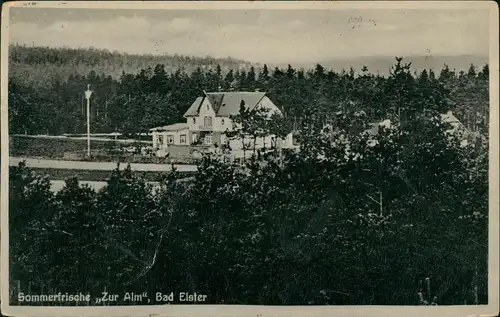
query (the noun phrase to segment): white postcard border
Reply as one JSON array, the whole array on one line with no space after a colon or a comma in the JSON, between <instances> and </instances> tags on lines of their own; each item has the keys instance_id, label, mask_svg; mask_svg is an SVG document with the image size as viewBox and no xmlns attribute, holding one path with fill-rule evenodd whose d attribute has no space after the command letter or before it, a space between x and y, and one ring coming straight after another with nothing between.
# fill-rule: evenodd
<instances>
[{"instance_id":1,"label":"white postcard border","mask_svg":"<svg viewBox=\"0 0 500 317\"><path fill-rule=\"evenodd\" d=\"M500 247L499 226L500 222L499 211L499 118L499 22L498 5L492 1L443 1L439 2L421 1L303 1L276 2L260 1L175 1L170 2L106 1L89 2L79 1L18 1L5 3L2 8L1 85L1 222L1 301L2 314L13 316L186 316L329 316L421 316L487 316L497 315L499 311L499 259ZM356 10L365 9L490 9L490 49L489 54L490 80L489 185L489 260L488 305L469 306L287 306L189 305L122 306L106 307L69 307L13 306L9 305L8 214L8 172L9 168L7 103L8 99L8 84L9 8L14 7L124 9L168 9L172 10L187 9L236 9L240 10L267 9L286 9L295 10L314 9L321 10L334 8L339 10L348 9Z\"/></svg>"}]
</instances>

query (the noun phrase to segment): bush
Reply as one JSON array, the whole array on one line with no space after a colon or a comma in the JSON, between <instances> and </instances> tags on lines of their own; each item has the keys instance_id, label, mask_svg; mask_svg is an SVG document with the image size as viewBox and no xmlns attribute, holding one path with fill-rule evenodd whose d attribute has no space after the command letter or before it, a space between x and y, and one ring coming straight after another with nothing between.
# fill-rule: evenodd
<instances>
[{"instance_id":1,"label":"bush","mask_svg":"<svg viewBox=\"0 0 500 317\"><path fill-rule=\"evenodd\" d=\"M472 160L474 154L445 137L446 126L422 118L412 134L395 130L382 131L376 136L361 134L350 137L350 142L342 145L329 143L324 137L309 138L299 153L286 154L282 161L271 154L252 158L243 162L226 162L207 156L202 159L194 176L186 179L175 171L165 174L160 189L155 192L129 169L113 172L106 187L99 193L78 185L75 180L68 180L66 187L56 195L52 194L47 180L34 175L23 164L11 173L11 280L21 280L24 288L28 280L34 285L49 285L60 290L123 291L182 291L188 289L209 295L209 303L272 304L368 304L409 305L417 304L416 290L420 279L432 277L434 293L442 304L459 304L473 296L472 290L477 280L481 301L487 297L487 160Z\"/></svg>"}]
</instances>

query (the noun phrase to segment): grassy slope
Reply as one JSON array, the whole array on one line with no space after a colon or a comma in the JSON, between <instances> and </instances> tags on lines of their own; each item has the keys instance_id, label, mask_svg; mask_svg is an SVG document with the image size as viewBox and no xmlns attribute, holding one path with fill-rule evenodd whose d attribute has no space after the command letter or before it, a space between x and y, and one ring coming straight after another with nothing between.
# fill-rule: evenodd
<instances>
[{"instance_id":1,"label":"grassy slope","mask_svg":"<svg viewBox=\"0 0 500 317\"><path fill-rule=\"evenodd\" d=\"M72 152L85 151L87 147L86 139L47 139L18 136L10 136L9 145L9 156L32 157L41 157L51 159L63 158L65 152ZM103 149L116 148L120 146L120 143L112 140L108 141L91 141L92 149L99 150Z\"/></svg>"},{"instance_id":2,"label":"grassy slope","mask_svg":"<svg viewBox=\"0 0 500 317\"><path fill-rule=\"evenodd\" d=\"M64 159L64 152L77 152L84 153L88 147L85 139L70 139L48 138L36 138L32 137L15 135L9 137L9 156L14 157L54 159ZM123 163L144 163L167 164L173 163L176 164L194 164L196 160L182 159L167 159L151 157L133 156L126 154L118 156L103 156L95 157L93 161L114 161L118 160ZM91 150L104 150L115 149L126 146L133 145L111 140L107 141L101 140L91 140Z\"/></svg>"},{"instance_id":3,"label":"grassy slope","mask_svg":"<svg viewBox=\"0 0 500 317\"><path fill-rule=\"evenodd\" d=\"M83 151L86 149L86 140L62 139L51 139L35 138L19 136L10 136L10 156L25 157L36 157L48 159L63 159L64 152ZM82 181L106 181L111 175L112 171L94 170L62 169L31 168L34 172L46 176L54 180L64 180L71 177L76 177ZM111 140L109 141L92 141L92 149L107 149L120 146L120 143ZM167 174L163 172L134 172L136 176L140 176L149 181L159 181L162 176ZM193 173L183 173L188 175Z\"/></svg>"}]
</instances>

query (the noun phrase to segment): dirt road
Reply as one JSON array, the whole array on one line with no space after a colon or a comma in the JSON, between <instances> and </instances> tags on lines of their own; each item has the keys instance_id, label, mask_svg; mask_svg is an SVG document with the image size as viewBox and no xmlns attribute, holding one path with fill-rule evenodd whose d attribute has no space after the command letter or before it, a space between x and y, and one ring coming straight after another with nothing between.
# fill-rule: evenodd
<instances>
[{"instance_id":1,"label":"dirt road","mask_svg":"<svg viewBox=\"0 0 500 317\"><path fill-rule=\"evenodd\" d=\"M51 160L14 157L9 157L9 166L17 166L22 161L26 161L26 166L34 168L70 169L95 170L112 170L116 168L118 164L111 162L91 162L73 161ZM164 172L171 170L171 164L155 164L131 163L131 169L135 171L141 171ZM197 169L196 165L174 165L179 172L195 172ZM123 169L128 165L124 163L120 163L120 169Z\"/></svg>"}]
</instances>

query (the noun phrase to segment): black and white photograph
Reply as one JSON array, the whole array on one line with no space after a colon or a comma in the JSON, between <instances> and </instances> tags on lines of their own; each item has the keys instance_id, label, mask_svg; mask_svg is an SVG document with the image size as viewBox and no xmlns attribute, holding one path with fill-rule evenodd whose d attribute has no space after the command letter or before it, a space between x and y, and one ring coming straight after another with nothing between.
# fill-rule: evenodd
<instances>
[{"instance_id":1,"label":"black and white photograph","mask_svg":"<svg viewBox=\"0 0 500 317\"><path fill-rule=\"evenodd\" d=\"M16 316L344 316L465 316L499 314L499 274L498 5L487 1L296 2L292 1L52 2L5 2L2 8L1 174L2 315Z\"/></svg>"}]
</instances>

